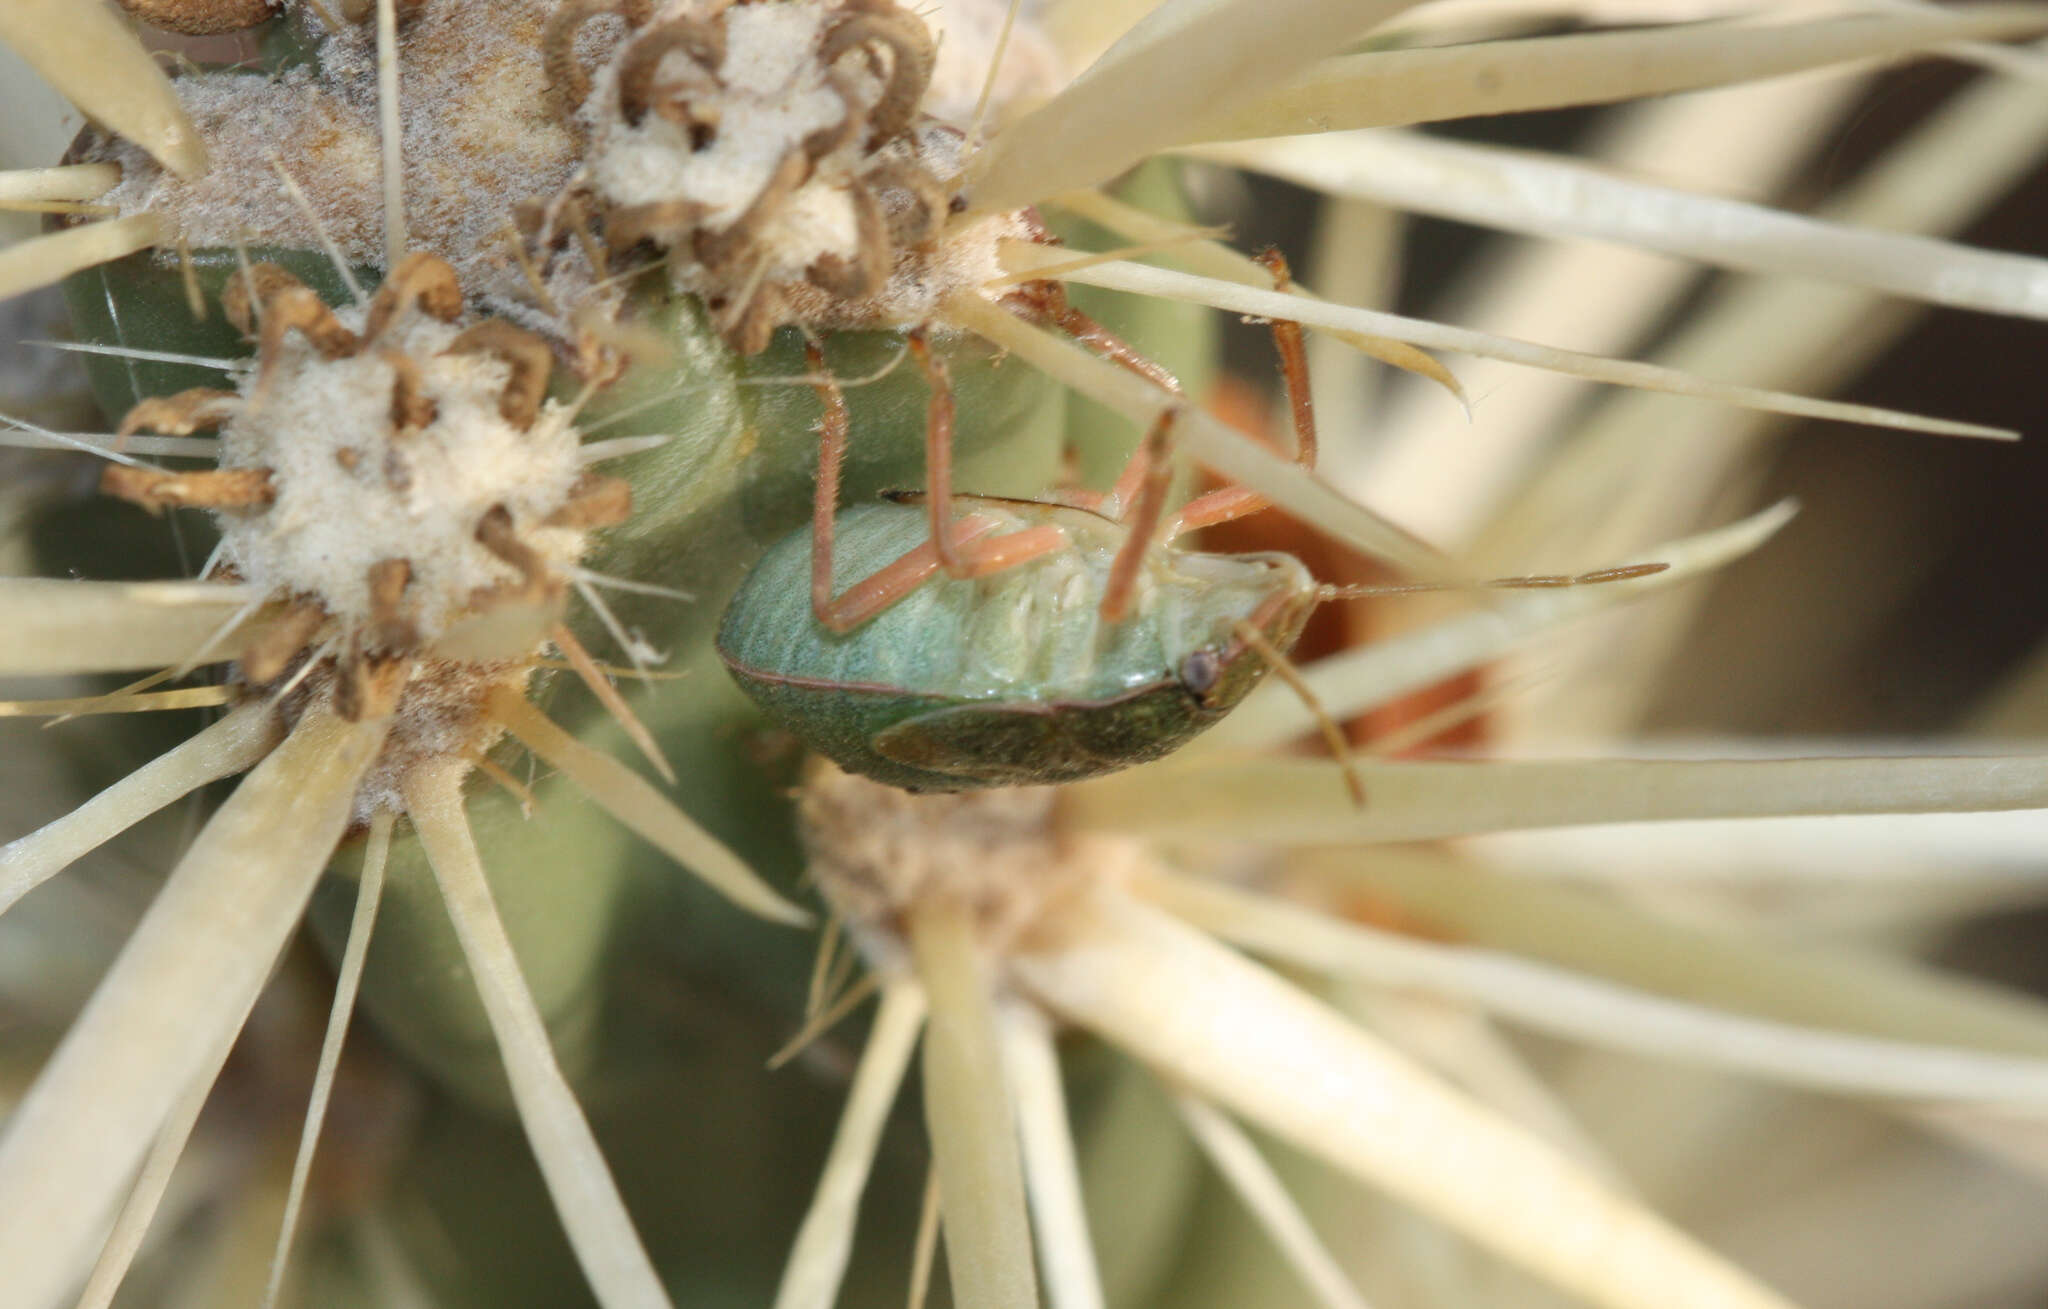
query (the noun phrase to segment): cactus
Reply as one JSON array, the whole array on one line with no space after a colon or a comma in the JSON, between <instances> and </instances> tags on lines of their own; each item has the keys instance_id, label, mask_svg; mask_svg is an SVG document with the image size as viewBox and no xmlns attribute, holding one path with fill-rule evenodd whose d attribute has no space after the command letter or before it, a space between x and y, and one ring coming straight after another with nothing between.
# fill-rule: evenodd
<instances>
[{"instance_id":1,"label":"cactus","mask_svg":"<svg viewBox=\"0 0 2048 1309\"><path fill-rule=\"evenodd\" d=\"M1706 529L1710 493L1747 475L1738 408L1980 436L1981 426L1794 394L1808 384L1694 358L1636 364L1322 301L1197 227L1174 148L1368 202L1645 245L1717 266L1838 279L1837 324L1877 293L2039 318L2040 262L1937 240L1969 202L1905 236L1678 193L1509 154L1379 132L1361 170L1317 133L1633 98L2037 33L2048 20L2021 7L1452 42L1456 21L1394 3L1178 4L1094 37L1083 5L1056 15L960 0L932 20L888 0L471 0L124 3L145 26L235 43L166 80L109 12L18 0L0 30L97 120L60 165L0 176L0 203L49 211L50 232L0 252L0 293L59 281L107 426L101 496L47 495L23 508L34 578L0 582L0 675L178 674L148 687L75 686L8 712L83 713L114 763L72 783L99 796L0 849L0 908L181 794L212 812L189 850L160 822L125 847L171 879L101 987L0 1137L0 1307L111 1293L141 1242L123 1303L756 1305L899 1304L915 1228L942 1224L954 1304L1069 1306L1298 1303L1298 1275L1323 1303L1428 1303L1414 1217L1297 1179L1295 1200L1225 1109L1587 1302L1781 1306L1777 1269L1741 1270L1630 1194L1486 1032L1423 1054L1414 989L1584 1042L1906 1107L1932 1100L2009 1153L1990 1107L2039 1109L2048 1014L1872 951L1794 957L1523 883L1425 841L1556 824L2042 807L2039 760L1361 761L1362 810L1336 763L1277 754L1322 718L1331 731L1596 614L1617 615L1765 545L1782 509ZM916 797L837 774L761 723L711 648L724 606L762 552L815 514L816 433L839 394L851 429L840 504L944 476L961 491L1032 498L1112 472L1165 413L1185 455L1287 509L1308 544L1444 585L1506 567L1636 565L1609 585L1519 594L1308 666L1309 708L1255 697L1209 748L1073 787ZM1737 436L1642 454L1599 423L1537 459L1508 510L1472 495L1458 562L1213 417L1219 312L1305 321L1360 356L1466 395L1431 349L1683 395ZM322 1055L332 1127L277 1242L321 1020L302 995L336 971L371 1023ZM216 1223L144 1230L194 1123L194 1154L224 1160ZM1202 1155L1252 1209L1206 1250L1182 1248L1198 1220ZM1967 105L2028 153L2048 131L1996 83ZM254 1109L239 1134L199 1116L216 1074ZM56 880L11 915L84 934ZM1518 743L1516 718L1481 697L1450 712ZM894 1093L921 1033L923 1132ZM1345 1013L1217 941L1319 978ZM1995 195L2003 169L1990 146L1954 191ZM187 736L134 709L227 710ZM1277 1276L1241 1248L1271 1230L1285 1254ZM1338 431L1333 483L1368 466Z\"/></svg>"}]
</instances>

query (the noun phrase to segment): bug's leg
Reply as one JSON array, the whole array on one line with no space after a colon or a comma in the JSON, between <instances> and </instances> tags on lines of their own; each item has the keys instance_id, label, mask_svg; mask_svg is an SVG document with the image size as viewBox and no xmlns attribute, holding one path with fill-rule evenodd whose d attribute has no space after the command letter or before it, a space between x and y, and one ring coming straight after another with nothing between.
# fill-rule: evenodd
<instances>
[{"instance_id":1,"label":"bug's leg","mask_svg":"<svg viewBox=\"0 0 2048 1309\"><path fill-rule=\"evenodd\" d=\"M934 543L928 540L849 587L817 614L819 621L836 634L845 635L880 614L940 571L941 567ZM987 534L997 526L994 520L971 513L956 525L954 536L956 544L965 544Z\"/></svg>"},{"instance_id":2,"label":"bug's leg","mask_svg":"<svg viewBox=\"0 0 2048 1309\"><path fill-rule=\"evenodd\" d=\"M1092 317L1073 307L1058 284L1036 284L1024 313L1057 327L1096 355L1139 375L1177 398L1185 394L1183 386L1172 373L1128 344ZM1125 514L1149 478L1150 449L1147 443L1141 443L1125 466L1107 497L1092 497L1092 504L1076 496L1074 502L1119 517Z\"/></svg>"},{"instance_id":3,"label":"bug's leg","mask_svg":"<svg viewBox=\"0 0 2048 1309\"><path fill-rule=\"evenodd\" d=\"M1273 319L1271 329L1291 410L1296 444L1295 461L1305 468L1315 469L1318 457L1318 442L1312 394L1309 382L1303 329L1297 321ZM1284 292L1294 285L1290 268L1283 254L1275 248L1267 248L1255 258L1273 274L1276 290Z\"/></svg>"},{"instance_id":4,"label":"bug's leg","mask_svg":"<svg viewBox=\"0 0 2048 1309\"><path fill-rule=\"evenodd\" d=\"M1131 532L1114 563L1099 610L1104 623L1122 621L1145 554L1158 535L1171 479L1169 436L1176 409L1163 412L1122 472L1110 496ZM1295 421L1297 459L1312 468L1316 449L1313 411L1308 399L1305 351L1299 324L1274 319L1273 330ZM1061 300L1050 310L1056 322L1079 340L1178 394L1178 381ZM1169 539L1188 530L1249 515L1269 505L1264 497L1243 487L1228 487L1198 497L1185 506L1166 535ZM1271 251L1269 264L1283 288L1290 280L1283 257Z\"/></svg>"},{"instance_id":5,"label":"bug's leg","mask_svg":"<svg viewBox=\"0 0 2048 1309\"><path fill-rule=\"evenodd\" d=\"M1054 282L1039 282L1008 303L1021 316L1057 327L1100 358L1124 367L1176 397L1184 396L1184 388L1169 370L1149 358L1067 301L1064 290ZM1150 478L1151 449L1149 443L1141 442L1107 495L1080 489L1062 489L1057 501L1119 518L1123 517Z\"/></svg>"},{"instance_id":6,"label":"bug's leg","mask_svg":"<svg viewBox=\"0 0 2048 1309\"><path fill-rule=\"evenodd\" d=\"M913 329L907 336L908 349L927 379L931 392L926 429L927 499L931 543L940 566L951 576L966 577L963 562L956 549L956 532L950 521L952 513L952 474L951 463L955 402L949 374L944 362L931 352L923 329Z\"/></svg>"},{"instance_id":7,"label":"bug's leg","mask_svg":"<svg viewBox=\"0 0 2048 1309\"><path fill-rule=\"evenodd\" d=\"M844 456L849 435L850 421L843 392L827 369L822 351L816 340L807 340L805 348L806 365L816 380L812 384L824 409L819 427L819 462L814 499L811 592L813 612L821 623L840 631L833 622L833 555L834 529Z\"/></svg>"},{"instance_id":8,"label":"bug's leg","mask_svg":"<svg viewBox=\"0 0 2048 1309\"><path fill-rule=\"evenodd\" d=\"M1099 608L1100 619L1107 624L1121 623L1127 612L1136 581L1164 517L1173 471L1169 456L1171 429L1180 412L1177 406L1166 409L1154 422L1119 480L1117 498L1128 533L1112 565ZM1124 483L1134 469L1143 477L1137 487L1126 490Z\"/></svg>"},{"instance_id":9,"label":"bug's leg","mask_svg":"<svg viewBox=\"0 0 2048 1309\"><path fill-rule=\"evenodd\" d=\"M817 615L822 624L842 636L879 615L941 571L935 548L928 540L851 586ZM954 540L965 578L977 578L1005 571L1069 546L1069 539L1063 530L1048 523L993 537L986 535L998 525L994 520L972 513L955 524Z\"/></svg>"},{"instance_id":10,"label":"bug's leg","mask_svg":"<svg viewBox=\"0 0 2048 1309\"><path fill-rule=\"evenodd\" d=\"M1066 547L1071 542L1065 531L1056 525L1042 524L996 537L963 542L962 556L967 578L979 578L1017 567Z\"/></svg>"},{"instance_id":11,"label":"bug's leg","mask_svg":"<svg viewBox=\"0 0 2048 1309\"><path fill-rule=\"evenodd\" d=\"M1327 745L1341 766L1348 790L1355 805L1363 810L1367 804L1367 795L1354 755L1344 734L1307 681L1284 653L1254 623L1239 621L1232 626L1236 638L1259 655L1296 694L1314 718Z\"/></svg>"},{"instance_id":12,"label":"bug's leg","mask_svg":"<svg viewBox=\"0 0 2048 1309\"><path fill-rule=\"evenodd\" d=\"M1314 469L1318 453L1318 442L1312 397L1308 380L1305 345L1300 324L1290 320L1272 319L1271 329L1291 410L1295 440L1294 459L1304 468ZM1268 507L1271 502L1261 495L1243 487L1226 487L1199 496L1184 506L1170 535L1239 519ZM1285 257L1271 248L1257 257L1273 274L1277 289L1286 290L1293 282Z\"/></svg>"},{"instance_id":13,"label":"bug's leg","mask_svg":"<svg viewBox=\"0 0 2048 1309\"><path fill-rule=\"evenodd\" d=\"M1185 390L1171 372L1133 347L1090 316L1068 303L1063 292L1055 286L1044 298L1040 311L1047 320L1095 354L1145 378L1175 396L1182 396Z\"/></svg>"}]
</instances>

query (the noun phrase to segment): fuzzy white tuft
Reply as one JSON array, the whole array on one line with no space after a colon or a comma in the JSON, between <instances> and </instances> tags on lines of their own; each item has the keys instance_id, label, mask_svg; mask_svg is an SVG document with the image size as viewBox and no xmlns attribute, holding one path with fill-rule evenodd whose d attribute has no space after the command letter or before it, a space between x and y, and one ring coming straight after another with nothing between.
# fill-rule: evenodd
<instances>
[{"instance_id":1,"label":"fuzzy white tuft","mask_svg":"<svg viewBox=\"0 0 2048 1309\"><path fill-rule=\"evenodd\" d=\"M221 516L226 561L272 596L313 596L347 626L372 620L367 575L372 565L396 557L413 567L407 602L418 605L414 623L429 642L469 611L472 592L519 580L518 571L476 541L476 524L493 506L506 505L520 538L557 571L566 572L583 551L585 533L537 524L564 503L583 470L575 432L562 405L547 404L529 432L503 419L498 408L509 365L485 354L441 354L459 330L422 315L406 315L387 332L382 343L408 357L437 412L433 421L417 431L394 433L391 413L395 370L383 350L373 348L351 358L327 360L299 335L289 336L261 397L222 430L222 468L271 468L277 500L264 512ZM361 328L361 310L336 311L350 329Z\"/></svg>"}]
</instances>

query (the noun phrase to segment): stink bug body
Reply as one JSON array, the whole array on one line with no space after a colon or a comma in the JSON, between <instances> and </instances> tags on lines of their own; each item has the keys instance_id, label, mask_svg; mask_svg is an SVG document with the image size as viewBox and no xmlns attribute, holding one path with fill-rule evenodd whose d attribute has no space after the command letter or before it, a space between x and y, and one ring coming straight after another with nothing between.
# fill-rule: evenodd
<instances>
[{"instance_id":1,"label":"stink bug body","mask_svg":"<svg viewBox=\"0 0 2048 1309\"><path fill-rule=\"evenodd\" d=\"M1226 555L1175 548L1171 541L1186 531L1256 513L1267 501L1243 487L1224 487L1167 513L1170 434L1177 407L1158 419L1109 494L1070 491L1057 503L957 495L942 503L916 494L834 515L823 513L766 554L730 603L717 639L718 651L740 687L779 723L847 770L914 791L1071 782L1166 756L1234 709L1269 670L1279 670L1314 711L1359 803L1365 792L1342 736L1286 658L1314 606L1339 597L1447 589L1441 584L1340 588L1319 585L1300 561L1282 553ZM1294 417L1296 460L1312 469L1317 445L1299 325L1277 319L1272 325ZM1579 575L1504 578L1469 586L1527 588L1615 581L1662 569L1654 563ZM844 444L848 416L835 386L821 385L827 472ZM1289 279L1283 259L1266 257L1280 285Z\"/></svg>"},{"instance_id":2,"label":"stink bug body","mask_svg":"<svg viewBox=\"0 0 2048 1309\"><path fill-rule=\"evenodd\" d=\"M1170 754L1233 709L1295 642L1310 612L1328 593L1298 560L1283 554L1222 555L1175 548L1170 542L1184 531L1252 513L1266 502L1239 487L1212 492L1167 515L1172 408L1152 428L1110 493L1069 492L1060 503L959 496L944 502L912 495L834 515L823 513L765 555L729 606L716 644L739 685L776 720L848 770L915 791L1070 782ZM1316 446L1297 325L1276 322L1274 333L1295 407L1297 459L1312 467ZM848 423L836 387L820 386L827 484Z\"/></svg>"},{"instance_id":3,"label":"stink bug body","mask_svg":"<svg viewBox=\"0 0 2048 1309\"><path fill-rule=\"evenodd\" d=\"M764 557L734 599L718 637L718 650L738 683L765 711L845 769L915 791L1071 781L1167 755L1228 713L1268 670L1267 658L1242 633L1247 626L1272 648L1290 648L1322 592L1303 564L1285 554L1221 555L1162 547L1146 553L1128 616L1115 623L1101 617L1102 600L1127 532L1122 525L1078 507L962 496L965 544L1056 526L1067 543L1027 563L977 578L950 578L928 559L927 518L919 506L900 502L858 507L838 517L834 559L849 571L865 572L898 560L931 575L853 632L837 634L820 625L806 601L811 554L808 529L783 540Z\"/></svg>"}]
</instances>

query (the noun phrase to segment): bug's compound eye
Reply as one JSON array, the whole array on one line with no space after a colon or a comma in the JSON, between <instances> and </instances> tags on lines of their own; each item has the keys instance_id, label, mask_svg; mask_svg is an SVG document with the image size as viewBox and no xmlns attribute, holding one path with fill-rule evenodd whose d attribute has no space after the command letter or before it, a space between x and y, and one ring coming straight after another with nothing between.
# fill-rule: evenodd
<instances>
[{"instance_id":1,"label":"bug's compound eye","mask_svg":"<svg viewBox=\"0 0 2048 1309\"><path fill-rule=\"evenodd\" d=\"M1197 696L1206 698L1219 682L1223 671L1223 661L1216 650L1204 647L1193 652L1183 660L1179 674L1180 680L1189 691Z\"/></svg>"}]
</instances>

